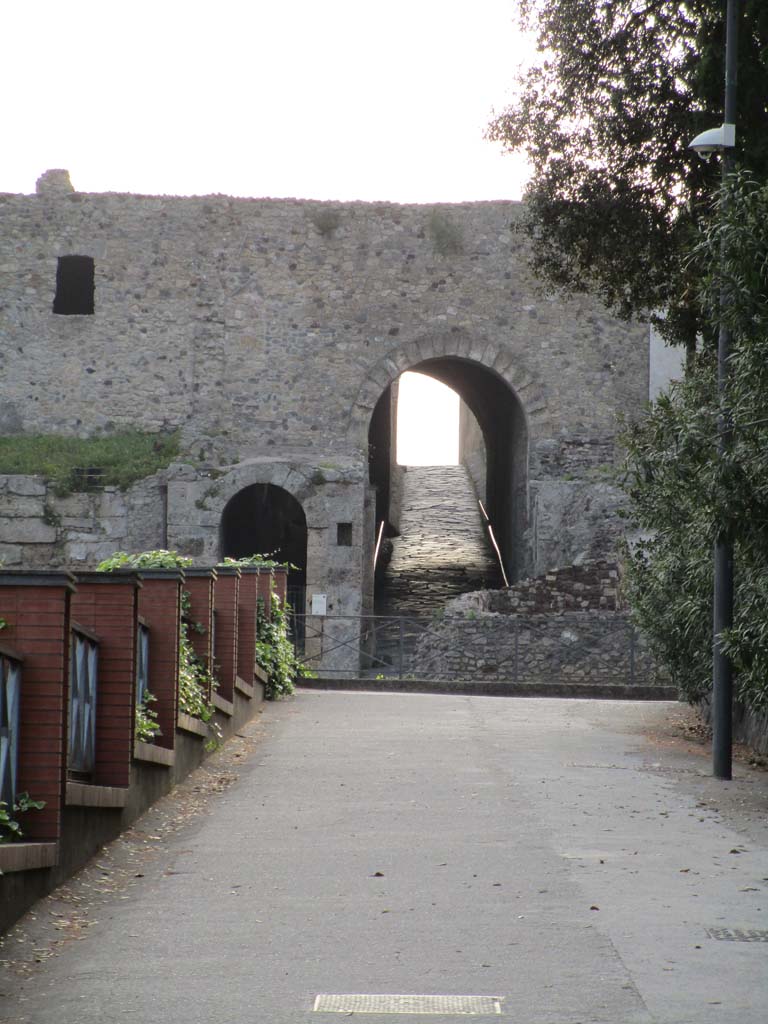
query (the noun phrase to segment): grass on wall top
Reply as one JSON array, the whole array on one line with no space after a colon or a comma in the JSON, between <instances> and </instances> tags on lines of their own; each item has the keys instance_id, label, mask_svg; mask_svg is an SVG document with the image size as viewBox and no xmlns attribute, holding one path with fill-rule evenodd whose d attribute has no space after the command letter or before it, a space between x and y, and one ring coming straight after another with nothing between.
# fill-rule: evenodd
<instances>
[{"instance_id":1,"label":"grass on wall top","mask_svg":"<svg viewBox=\"0 0 768 1024\"><path fill-rule=\"evenodd\" d=\"M40 475L47 479L59 495L93 489L98 486L116 486L123 489L167 466L180 453L178 432L160 434L129 430L88 438L82 438L57 435L22 435L0 436L0 474Z\"/></svg>"}]
</instances>

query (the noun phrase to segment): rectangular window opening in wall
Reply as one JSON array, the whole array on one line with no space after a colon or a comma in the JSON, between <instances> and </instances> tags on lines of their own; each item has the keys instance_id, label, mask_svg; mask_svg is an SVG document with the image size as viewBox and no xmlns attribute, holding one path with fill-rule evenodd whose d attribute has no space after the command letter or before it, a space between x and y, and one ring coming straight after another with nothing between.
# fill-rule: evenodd
<instances>
[{"instance_id":1,"label":"rectangular window opening in wall","mask_svg":"<svg viewBox=\"0 0 768 1024\"><path fill-rule=\"evenodd\" d=\"M352 523L337 523L337 546L352 546Z\"/></svg>"},{"instance_id":2,"label":"rectangular window opening in wall","mask_svg":"<svg viewBox=\"0 0 768 1024\"><path fill-rule=\"evenodd\" d=\"M0 649L0 799L9 807L13 805L17 792L18 756L19 745L20 713L21 662Z\"/></svg>"},{"instance_id":3,"label":"rectangular window opening in wall","mask_svg":"<svg viewBox=\"0 0 768 1024\"><path fill-rule=\"evenodd\" d=\"M69 729L68 776L75 781L89 781L95 765L96 745L96 713L98 682L98 640L73 623L70 642L69 707Z\"/></svg>"},{"instance_id":4,"label":"rectangular window opening in wall","mask_svg":"<svg viewBox=\"0 0 768 1024\"><path fill-rule=\"evenodd\" d=\"M88 256L74 255L58 257L56 288L52 313L64 315L92 315L94 311L94 276L95 272L94 259Z\"/></svg>"}]
</instances>

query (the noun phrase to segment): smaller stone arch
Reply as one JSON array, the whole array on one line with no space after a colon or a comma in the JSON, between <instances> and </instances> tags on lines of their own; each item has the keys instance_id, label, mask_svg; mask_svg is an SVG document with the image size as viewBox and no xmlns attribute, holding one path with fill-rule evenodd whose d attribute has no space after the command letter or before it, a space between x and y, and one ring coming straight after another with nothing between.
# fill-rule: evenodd
<instances>
[{"instance_id":1,"label":"smaller stone arch","mask_svg":"<svg viewBox=\"0 0 768 1024\"><path fill-rule=\"evenodd\" d=\"M304 554L297 559L282 551L279 555L299 566L290 581L294 605L304 606L304 588L322 576L320 548L315 539L327 529L326 512L317 473L311 467L276 459L254 459L238 463L216 479L183 473L168 482L168 545L196 558L199 562L214 564L228 555L241 555L255 553L243 542L228 545L222 527L228 508L242 504L241 511L245 516L256 509L260 497L283 494L281 512L289 511L294 533L302 528ZM265 542L270 545L270 531Z\"/></svg>"},{"instance_id":2,"label":"smaller stone arch","mask_svg":"<svg viewBox=\"0 0 768 1024\"><path fill-rule=\"evenodd\" d=\"M210 495L206 503L211 512L220 520L228 503L240 492L255 485L270 485L285 491L300 504L305 515L308 529L317 528L324 525L322 502L320 498L316 471L308 466L276 459L252 459L238 463L220 477L208 488Z\"/></svg>"},{"instance_id":3,"label":"smaller stone arch","mask_svg":"<svg viewBox=\"0 0 768 1024\"><path fill-rule=\"evenodd\" d=\"M254 483L237 492L224 507L219 530L220 556L238 558L259 554L267 555L282 563L294 566L291 574L304 580L306 576L307 544L307 530L306 517L301 504L285 489L270 483Z\"/></svg>"}]
</instances>

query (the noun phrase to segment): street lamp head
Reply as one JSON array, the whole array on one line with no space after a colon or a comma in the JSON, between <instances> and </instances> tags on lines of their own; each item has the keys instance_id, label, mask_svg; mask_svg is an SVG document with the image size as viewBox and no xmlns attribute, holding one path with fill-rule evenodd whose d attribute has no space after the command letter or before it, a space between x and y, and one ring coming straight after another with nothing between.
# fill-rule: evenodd
<instances>
[{"instance_id":1,"label":"street lamp head","mask_svg":"<svg viewBox=\"0 0 768 1024\"><path fill-rule=\"evenodd\" d=\"M704 161L708 160L711 155L735 147L735 124L724 123L720 127L703 132L696 136L689 145Z\"/></svg>"}]
</instances>

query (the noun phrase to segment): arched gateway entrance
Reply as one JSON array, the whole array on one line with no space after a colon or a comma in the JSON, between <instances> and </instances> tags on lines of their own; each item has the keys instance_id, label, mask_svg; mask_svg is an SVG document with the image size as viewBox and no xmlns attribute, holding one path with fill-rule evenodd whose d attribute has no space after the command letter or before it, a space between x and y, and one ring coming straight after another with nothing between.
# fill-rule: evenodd
<instances>
[{"instance_id":1,"label":"arched gateway entrance","mask_svg":"<svg viewBox=\"0 0 768 1024\"><path fill-rule=\"evenodd\" d=\"M527 544L528 436L525 416L520 401L508 383L496 372L474 360L458 356L441 356L415 362L406 368L437 379L457 392L464 403L460 439L460 459L469 469L479 498L483 501L497 539L507 573L511 580L518 578L528 570ZM376 489L376 521L385 523L385 532L397 533L392 511L396 498L393 480L395 471L394 422L396 399L396 381L384 389L374 408L369 427L369 474L371 483Z\"/></svg>"},{"instance_id":2,"label":"arched gateway entrance","mask_svg":"<svg viewBox=\"0 0 768 1024\"><path fill-rule=\"evenodd\" d=\"M269 483L254 483L237 492L226 504L221 517L220 546L221 557L241 558L258 553L268 555L277 561L291 565L288 584L290 602L297 611L303 611L307 561L307 525L304 511L299 501L283 488Z\"/></svg>"}]
</instances>

